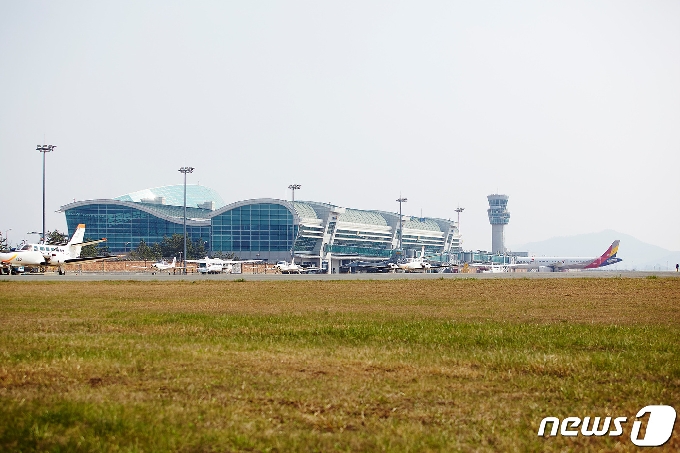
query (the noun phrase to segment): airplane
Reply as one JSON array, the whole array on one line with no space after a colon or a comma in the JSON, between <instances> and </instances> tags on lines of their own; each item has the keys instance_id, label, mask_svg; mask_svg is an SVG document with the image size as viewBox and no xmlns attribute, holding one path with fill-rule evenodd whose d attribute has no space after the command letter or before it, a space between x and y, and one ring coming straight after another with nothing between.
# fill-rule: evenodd
<instances>
[{"instance_id":1,"label":"airplane","mask_svg":"<svg viewBox=\"0 0 680 453\"><path fill-rule=\"evenodd\" d=\"M425 257L425 247L423 246L420 256L413 258L406 260L408 261L394 263L390 263L395 270L400 269L405 272L427 272L432 269L443 268L450 267L450 264L432 265Z\"/></svg>"},{"instance_id":2,"label":"airplane","mask_svg":"<svg viewBox=\"0 0 680 453\"><path fill-rule=\"evenodd\" d=\"M188 263L197 263L197 270L199 273L206 274L233 273L235 270L234 265L244 263L255 263L263 261L261 260L224 260L217 258L210 258L206 256L206 257L200 260L187 260Z\"/></svg>"},{"instance_id":3,"label":"airplane","mask_svg":"<svg viewBox=\"0 0 680 453\"><path fill-rule=\"evenodd\" d=\"M423 257L419 257L410 259L406 262L396 263L395 267L402 270L405 272L416 272L420 271L425 272L432 268L431 264Z\"/></svg>"},{"instance_id":4,"label":"airplane","mask_svg":"<svg viewBox=\"0 0 680 453\"><path fill-rule=\"evenodd\" d=\"M517 269L525 269L542 272L552 272L563 271L573 269L581 270L586 269L594 269L617 263L623 260L616 256L619 246L620 241L616 239L602 256L598 257L517 257L514 263L507 266Z\"/></svg>"},{"instance_id":5,"label":"airplane","mask_svg":"<svg viewBox=\"0 0 680 453\"><path fill-rule=\"evenodd\" d=\"M341 267L341 272L356 273L383 273L394 272L397 267L396 263L386 260L381 261L353 261L346 265Z\"/></svg>"},{"instance_id":6,"label":"airplane","mask_svg":"<svg viewBox=\"0 0 680 453\"><path fill-rule=\"evenodd\" d=\"M98 240L83 242L85 231L85 224L79 224L71 239L64 245L40 244L27 244L19 250L7 253L0 253L0 268L3 273L12 273L12 268L16 269L22 267L58 267L58 271L59 275L64 275L63 264L86 261L97 260L108 258L108 256L86 257L80 257L81 250L83 246L92 245L106 241L106 238Z\"/></svg>"},{"instance_id":7,"label":"airplane","mask_svg":"<svg viewBox=\"0 0 680 453\"><path fill-rule=\"evenodd\" d=\"M299 266L293 262L289 263L285 261L278 261L275 266L278 271L283 274L290 274L295 273L300 274L304 272L305 270L303 267Z\"/></svg>"},{"instance_id":8,"label":"airplane","mask_svg":"<svg viewBox=\"0 0 680 453\"><path fill-rule=\"evenodd\" d=\"M176 268L176 257L173 257L173 262L168 262L163 259L159 260L158 262L152 263L150 267L142 266L131 266L134 268L145 269L151 269L153 275L158 271L163 271Z\"/></svg>"},{"instance_id":9,"label":"airplane","mask_svg":"<svg viewBox=\"0 0 680 453\"><path fill-rule=\"evenodd\" d=\"M158 271L164 271L170 269L174 269L176 266L176 257L173 257L173 261L170 263L164 260L161 260L157 262L152 264L150 268L155 269Z\"/></svg>"}]
</instances>

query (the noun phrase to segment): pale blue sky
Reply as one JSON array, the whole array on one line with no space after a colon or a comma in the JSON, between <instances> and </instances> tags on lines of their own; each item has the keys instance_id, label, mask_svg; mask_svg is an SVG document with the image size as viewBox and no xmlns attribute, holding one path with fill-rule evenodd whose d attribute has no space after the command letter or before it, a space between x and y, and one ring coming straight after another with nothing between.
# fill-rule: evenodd
<instances>
[{"instance_id":1,"label":"pale blue sky","mask_svg":"<svg viewBox=\"0 0 680 453\"><path fill-rule=\"evenodd\" d=\"M505 235L509 245L611 228L668 249L680 250L680 1L354 2L207 2L127 1L107 2L1 1L0 8L0 157L4 182L0 199L0 229L15 243L41 227L41 156L34 148L45 140L59 146L48 158L48 229L65 229L64 215L53 212L74 199L110 198L139 189L183 182L178 168L187 164L197 168L189 180L213 187L228 202L260 197L289 198L288 184L303 184L296 198L327 202L347 207L396 211L399 193L409 199L403 210L408 214L454 218L457 204L466 208L461 220L466 249L491 249L491 228L486 217L486 195L497 191L510 195L511 220Z\"/></svg>"}]
</instances>

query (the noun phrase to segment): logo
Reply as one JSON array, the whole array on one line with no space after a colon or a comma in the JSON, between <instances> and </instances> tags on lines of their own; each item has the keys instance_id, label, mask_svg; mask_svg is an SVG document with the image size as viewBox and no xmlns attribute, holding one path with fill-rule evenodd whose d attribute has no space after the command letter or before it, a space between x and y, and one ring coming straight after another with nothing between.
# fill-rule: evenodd
<instances>
[{"instance_id":1,"label":"logo","mask_svg":"<svg viewBox=\"0 0 680 453\"><path fill-rule=\"evenodd\" d=\"M557 436L558 432L562 436L573 437L581 435L586 437L593 436L621 436L623 432L623 424L627 422L628 417L593 417L586 417L582 419L574 416L564 418L561 422L558 417L546 417L541 421L538 431L538 436L546 436L546 431L551 423L548 436ZM667 442L672 434L677 413L673 407L664 405L651 405L642 408L636 414L631 433L631 441L634 445L647 447L660 446ZM643 425L641 418L649 413L649 418L645 425L644 435L640 438Z\"/></svg>"}]
</instances>

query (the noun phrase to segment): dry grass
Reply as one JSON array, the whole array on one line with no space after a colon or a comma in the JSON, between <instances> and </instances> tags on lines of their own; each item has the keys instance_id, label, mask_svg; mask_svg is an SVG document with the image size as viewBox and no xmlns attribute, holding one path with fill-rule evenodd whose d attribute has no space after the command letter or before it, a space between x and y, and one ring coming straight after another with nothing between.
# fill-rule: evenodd
<instances>
[{"instance_id":1,"label":"dry grass","mask_svg":"<svg viewBox=\"0 0 680 453\"><path fill-rule=\"evenodd\" d=\"M422 281L176 282L29 283L0 282L0 449L63 451L330 451L421 451L632 450L629 421L621 438L537 438L538 423L544 416L632 416L647 404L671 404L677 408L680 401L680 313L680 279L609 279L471 280ZM680 446L677 432L665 448L676 451Z\"/></svg>"}]
</instances>

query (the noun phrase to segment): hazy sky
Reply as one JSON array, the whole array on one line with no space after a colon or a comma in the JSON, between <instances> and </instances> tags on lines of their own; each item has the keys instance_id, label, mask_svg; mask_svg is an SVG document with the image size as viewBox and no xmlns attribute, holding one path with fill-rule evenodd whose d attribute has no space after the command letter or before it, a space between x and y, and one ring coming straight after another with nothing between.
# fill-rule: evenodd
<instances>
[{"instance_id":1,"label":"hazy sky","mask_svg":"<svg viewBox=\"0 0 680 453\"><path fill-rule=\"evenodd\" d=\"M15 243L42 227L42 160L35 146L45 141L59 146L47 158L47 228L66 230L65 216L54 211L74 200L110 198L148 187L182 183L181 165L197 168L187 181L213 187L228 202L260 197L289 198L288 184L302 184L296 198L355 208L398 211L398 195L408 197L404 213L454 219L456 206L466 207L461 219L465 249L491 249L486 195L497 192L509 195L511 218L505 237L509 245L612 228L668 249L680 250L680 1L409 1L238 1L120 1L0 1L0 160L1 164L0 229Z\"/></svg>"}]
</instances>

